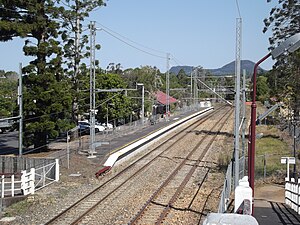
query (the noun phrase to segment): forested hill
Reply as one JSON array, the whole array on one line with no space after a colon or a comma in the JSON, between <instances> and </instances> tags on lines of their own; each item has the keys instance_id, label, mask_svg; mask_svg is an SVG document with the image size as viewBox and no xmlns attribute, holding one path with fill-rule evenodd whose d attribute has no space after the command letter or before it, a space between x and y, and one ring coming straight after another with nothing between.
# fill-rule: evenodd
<instances>
[{"instance_id":1,"label":"forested hill","mask_svg":"<svg viewBox=\"0 0 300 225\"><path fill-rule=\"evenodd\" d=\"M227 64L220 68L214 69L206 69L211 72L212 75L225 75L234 74L235 72L235 61L231 61L233 62ZM245 68L247 76L248 75L251 75L253 72L254 67L255 63L249 60L241 60L241 68L242 72ZM175 67L171 67L170 72L176 74L182 69L184 70L187 75L191 75L190 74L193 68L193 66L173 66ZM259 73L266 72L266 71L259 67Z\"/></svg>"}]
</instances>

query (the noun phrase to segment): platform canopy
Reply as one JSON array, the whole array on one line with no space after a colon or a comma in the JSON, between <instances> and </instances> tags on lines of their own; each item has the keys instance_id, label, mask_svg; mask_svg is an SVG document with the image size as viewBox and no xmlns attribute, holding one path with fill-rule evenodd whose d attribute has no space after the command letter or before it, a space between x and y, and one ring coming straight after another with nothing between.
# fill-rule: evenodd
<instances>
[{"instance_id":1,"label":"platform canopy","mask_svg":"<svg viewBox=\"0 0 300 225\"><path fill-rule=\"evenodd\" d=\"M153 95L155 95L157 102L163 105L166 105L167 101L167 96L164 92L160 91L158 91ZM177 99L176 99L171 96L169 96L169 102L170 104L178 102L177 101Z\"/></svg>"}]
</instances>

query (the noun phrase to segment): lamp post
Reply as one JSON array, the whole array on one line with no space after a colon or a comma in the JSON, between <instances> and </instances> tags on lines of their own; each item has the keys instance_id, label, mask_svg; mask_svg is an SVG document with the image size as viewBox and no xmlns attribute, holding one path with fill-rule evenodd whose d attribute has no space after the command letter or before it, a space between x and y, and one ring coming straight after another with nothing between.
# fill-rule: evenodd
<instances>
[{"instance_id":1,"label":"lamp post","mask_svg":"<svg viewBox=\"0 0 300 225\"><path fill-rule=\"evenodd\" d=\"M255 151L256 119L256 85L257 69L260 64L264 61L271 56L274 59L286 52L293 52L297 50L300 46L300 33L297 33L281 43L281 44L261 59L256 63L254 67L253 78L253 90L252 95L251 114L250 133L249 137L248 150L248 171L250 187L252 188L252 194L254 198L254 175L255 155ZM252 205L252 215L253 213L253 207Z\"/></svg>"}]
</instances>

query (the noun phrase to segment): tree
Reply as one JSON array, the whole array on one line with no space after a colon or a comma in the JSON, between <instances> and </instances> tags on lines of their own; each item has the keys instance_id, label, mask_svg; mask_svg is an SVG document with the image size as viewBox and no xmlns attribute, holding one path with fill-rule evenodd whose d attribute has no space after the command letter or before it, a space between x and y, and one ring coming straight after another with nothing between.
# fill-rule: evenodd
<instances>
[{"instance_id":1,"label":"tree","mask_svg":"<svg viewBox=\"0 0 300 225\"><path fill-rule=\"evenodd\" d=\"M300 2L297 0L278 0L278 4L273 8L270 13L270 17L264 20L265 26L263 32L265 32L272 27L273 36L269 38L270 46L271 50L288 37L300 32ZM299 91L300 83L300 54L299 50L288 56L283 56L277 60L273 70L269 77L270 85L275 85L277 90L279 91L278 94L282 91L281 97L288 95L292 96L292 100L291 103L293 110L296 115L299 115L300 107L300 95ZM287 90L290 90L290 93L286 93ZM286 89L286 87L290 87L291 89ZM274 79L270 78L274 75ZM266 0L269 2L272 0Z\"/></svg>"},{"instance_id":2,"label":"tree","mask_svg":"<svg viewBox=\"0 0 300 225\"><path fill-rule=\"evenodd\" d=\"M109 119L112 120L112 119L125 118L129 116L132 112L131 101L128 97L123 94L125 93L121 91L119 92L101 92L97 93L96 105L99 110L96 116L98 120L102 122L106 122L107 110L108 110ZM117 89L121 89L126 88L126 84L118 74L111 74L97 73L96 78L96 87L100 89L110 89L114 88Z\"/></svg>"},{"instance_id":3,"label":"tree","mask_svg":"<svg viewBox=\"0 0 300 225\"><path fill-rule=\"evenodd\" d=\"M300 17L299 12L300 8L300 4L298 0L278 0L278 4L273 8L271 9L269 18L264 19L265 26L262 32L266 32L271 26L272 28L273 36L269 38L269 43L270 41L271 48L275 47L283 40L290 36L300 31ZM271 0L267 0L267 2L271 2Z\"/></svg>"},{"instance_id":4,"label":"tree","mask_svg":"<svg viewBox=\"0 0 300 225\"><path fill-rule=\"evenodd\" d=\"M262 102L268 99L269 98L269 94L270 90L267 82L267 77L263 76L259 76L257 80L257 99Z\"/></svg>"},{"instance_id":5,"label":"tree","mask_svg":"<svg viewBox=\"0 0 300 225\"><path fill-rule=\"evenodd\" d=\"M183 87L185 87L187 84L189 80L184 70L185 69L180 69L180 71L179 71L177 76L179 84Z\"/></svg>"},{"instance_id":6,"label":"tree","mask_svg":"<svg viewBox=\"0 0 300 225\"><path fill-rule=\"evenodd\" d=\"M90 12L101 6L105 6L107 4L102 0L58 0L58 2L63 3L64 7L59 7L59 13L57 18L61 18L62 29L60 33L64 44L64 54L65 62L67 66L66 70L71 78L72 84L72 118L73 122L77 123L78 119L79 83L80 77L82 77L80 69L82 59L89 56L89 51L86 51L85 52L85 48L89 50L89 47L86 46L88 42L88 36L83 34L83 23L86 17L88 17ZM95 48L100 49L99 44Z\"/></svg>"},{"instance_id":7,"label":"tree","mask_svg":"<svg viewBox=\"0 0 300 225\"><path fill-rule=\"evenodd\" d=\"M14 109L16 108L17 102L17 98L18 76L19 75L14 72L10 72L0 71L0 118L14 116Z\"/></svg>"},{"instance_id":8,"label":"tree","mask_svg":"<svg viewBox=\"0 0 300 225\"><path fill-rule=\"evenodd\" d=\"M69 86L67 81L64 77L62 65L62 57L63 53L58 38L59 23L55 19L58 11L54 0L30 0L24 1L20 0L8 1L1 0L1 6L0 41L7 41L15 37L27 38L23 50L26 56L30 56L34 58L29 65L23 68L24 97L23 96L24 110L24 117L25 145L29 146L33 144L35 148L42 150L46 149L47 139L56 137L61 129L65 129L67 124L68 112L70 108L70 101Z\"/></svg>"}]
</instances>

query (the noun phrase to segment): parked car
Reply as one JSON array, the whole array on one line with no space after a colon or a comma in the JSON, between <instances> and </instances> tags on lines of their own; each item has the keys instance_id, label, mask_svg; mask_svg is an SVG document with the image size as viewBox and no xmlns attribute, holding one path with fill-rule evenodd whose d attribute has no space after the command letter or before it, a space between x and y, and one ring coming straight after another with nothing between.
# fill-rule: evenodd
<instances>
[{"instance_id":1,"label":"parked car","mask_svg":"<svg viewBox=\"0 0 300 225\"><path fill-rule=\"evenodd\" d=\"M109 123L102 123L102 127L103 126L107 129L113 129L113 125Z\"/></svg>"},{"instance_id":2,"label":"parked car","mask_svg":"<svg viewBox=\"0 0 300 225\"><path fill-rule=\"evenodd\" d=\"M95 123L95 131L97 132L101 132L105 130L105 127L98 123Z\"/></svg>"},{"instance_id":3,"label":"parked car","mask_svg":"<svg viewBox=\"0 0 300 225\"><path fill-rule=\"evenodd\" d=\"M83 121L79 121L78 124L78 129L79 127L78 131L79 129L79 134L83 135L85 134L89 134L90 132L90 124L87 122Z\"/></svg>"},{"instance_id":4,"label":"parked car","mask_svg":"<svg viewBox=\"0 0 300 225\"><path fill-rule=\"evenodd\" d=\"M91 126L89 122L85 121L80 121L78 122L79 128L79 132L82 134L89 134L90 132L90 126ZM105 127L95 123L95 130L96 134L98 132L104 131L105 129Z\"/></svg>"}]
</instances>

